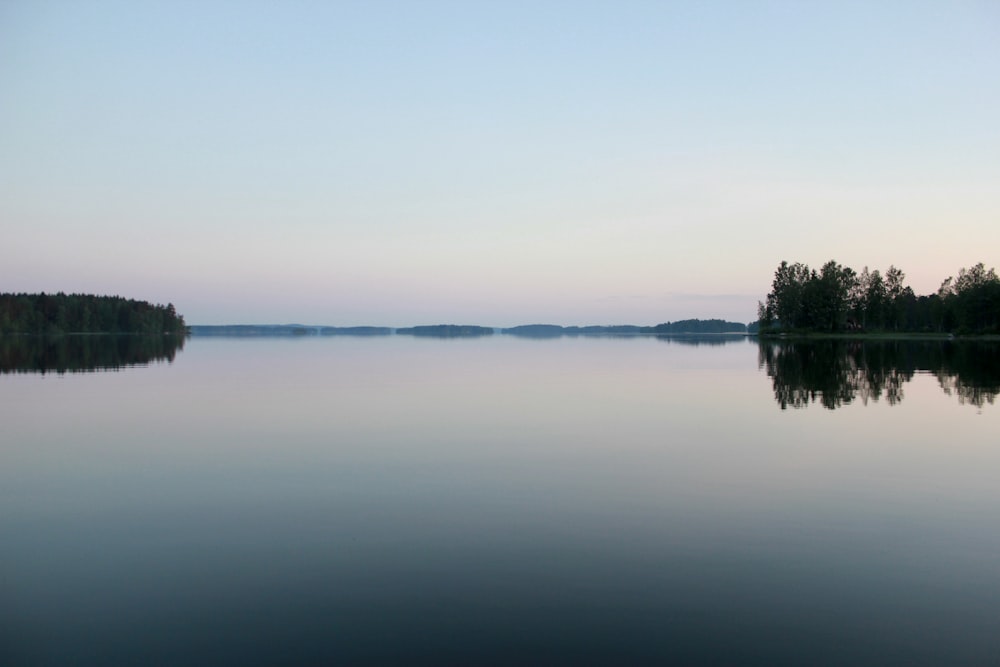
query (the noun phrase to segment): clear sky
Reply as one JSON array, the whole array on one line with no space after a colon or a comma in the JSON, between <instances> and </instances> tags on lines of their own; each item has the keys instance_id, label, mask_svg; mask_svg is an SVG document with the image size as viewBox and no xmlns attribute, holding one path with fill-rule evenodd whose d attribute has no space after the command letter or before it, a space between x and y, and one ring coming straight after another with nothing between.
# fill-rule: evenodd
<instances>
[{"instance_id":1,"label":"clear sky","mask_svg":"<svg viewBox=\"0 0 1000 667\"><path fill-rule=\"evenodd\" d=\"M780 260L903 269L917 294L934 292L943 279L974 263L1000 264L1000 7L996 0L928 2L645 2L576 0L281 2L0 0L0 291L95 292L175 304L190 324L297 322L338 325L485 324L651 324L695 317L751 321Z\"/></svg>"}]
</instances>

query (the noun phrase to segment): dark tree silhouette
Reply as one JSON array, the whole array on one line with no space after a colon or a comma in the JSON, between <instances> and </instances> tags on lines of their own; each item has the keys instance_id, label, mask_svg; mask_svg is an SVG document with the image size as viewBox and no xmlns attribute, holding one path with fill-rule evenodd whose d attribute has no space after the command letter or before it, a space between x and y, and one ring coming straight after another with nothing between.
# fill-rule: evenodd
<instances>
[{"instance_id":1,"label":"dark tree silhouette","mask_svg":"<svg viewBox=\"0 0 1000 667\"><path fill-rule=\"evenodd\" d=\"M764 302L758 304L758 326L762 333L777 331L830 332L859 331L986 333L1000 333L1000 281L994 269L987 270L982 263L959 271L957 278L947 277L936 294L917 297L904 283L905 274L893 265L883 275L876 269L870 272L866 265L860 274L831 260L818 273L802 263L781 262L774 274L771 291Z\"/></svg>"},{"instance_id":2,"label":"dark tree silhouette","mask_svg":"<svg viewBox=\"0 0 1000 667\"><path fill-rule=\"evenodd\" d=\"M54 295L0 293L0 334L31 334L44 335L74 333L109 333L185 335L188 331L183 316L178 314L173 304L161 305L115 296L100 296L81 294L65 294L61 292Z\"/></svg>"}]
</instances>

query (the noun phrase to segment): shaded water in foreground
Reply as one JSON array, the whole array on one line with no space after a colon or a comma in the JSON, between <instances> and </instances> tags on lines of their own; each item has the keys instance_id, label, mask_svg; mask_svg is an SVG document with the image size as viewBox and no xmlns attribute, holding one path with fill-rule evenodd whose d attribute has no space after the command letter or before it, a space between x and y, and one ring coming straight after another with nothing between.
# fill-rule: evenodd
<instances>
[{"instance_id":1,"label":"shaded water in foreground","mask_svg":"<svg viewBox=\"0 0 1000 667\"><path fill-rule=\"evenodd\" d=\"M648 338L573 338L530 340L496 336L466 341L405 338L191 339L172 362L112 373L3 375L0 383L0 665L163 664L712 664L974 665L1000 661L1000 408L994 405L996 348L896 348L792 349L740 341L708 346Z\"/></svg>"}]
</instances>

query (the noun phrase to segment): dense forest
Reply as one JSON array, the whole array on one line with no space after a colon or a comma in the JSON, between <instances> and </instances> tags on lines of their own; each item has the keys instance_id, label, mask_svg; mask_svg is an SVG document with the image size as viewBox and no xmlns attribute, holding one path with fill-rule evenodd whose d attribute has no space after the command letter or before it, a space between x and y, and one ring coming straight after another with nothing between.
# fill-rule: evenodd
<instances>
[{"instance_id":1,"label":"dense forest","mask_svg":"<svg viewBox=\"0 0 1000 667\"><path fill-rule=\"evenodd\" d=\"M188 332L183 317L177 313L172 303L166 306L115 296L100 296L81 294L22 294L0 293L0 334L29 334L46 335L72 333L161 334L183 335Z\"/></svg>"},{"instance_id":2,"label":"dense forest","mask_svg":"<svg viewBox=\"0 0 1000 667\"><path fill-rule=\"evenodd\" d=\"M906 332L977 334L1000 333L1000 279L993 268L987 270L981 262L968 269L962 268L956 277L946 278L935 294L918 296L904 283L905 273L891 265L883 276L877 269L870 272L866 266L860 273L830 260L818 272L801 263L782 262L777 269L766 301L757 305L761 333L780 331L825 332Z\"/></svg>"}]
</instances>

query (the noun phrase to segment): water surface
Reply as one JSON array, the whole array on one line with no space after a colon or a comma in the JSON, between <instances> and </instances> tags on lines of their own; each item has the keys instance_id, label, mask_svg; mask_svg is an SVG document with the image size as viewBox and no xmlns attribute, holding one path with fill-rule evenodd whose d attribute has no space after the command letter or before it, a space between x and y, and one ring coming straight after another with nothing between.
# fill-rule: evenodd
<instances>
[{"instance_id":1,"label":"water surface","mask_svg":"<svg viewBox=\"0 0 1000 667\"><path fill-rule=\"evenodd\" d=\"M741 340L713 345L653 337L524 339L502 336L450 340L386 336L362 338L193 338L171 362L100 373L22 373L0 376L0 663L21 665L156 664L714 664L973 665L1000 661L1000 409L993 405L998 378L988 370L997 349L917 351L789 349Z\"/></svg>"}]
</instances>

